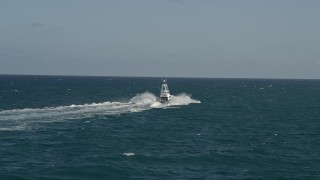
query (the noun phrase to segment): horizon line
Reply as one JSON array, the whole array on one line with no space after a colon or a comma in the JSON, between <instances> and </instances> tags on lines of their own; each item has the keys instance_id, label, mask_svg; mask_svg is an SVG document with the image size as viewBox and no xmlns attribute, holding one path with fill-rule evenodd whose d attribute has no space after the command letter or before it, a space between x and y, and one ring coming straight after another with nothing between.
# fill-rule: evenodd
<instances>
[{"instance_id":1,"label":"horizon line","mask_svg":"<svg viewBox=\"0 0 320 180\"><path fill-rule=\"evenodd\" d=\"M0 76L57 76L76 77L110 77L129 78L161 78L161 76L149 76L123 75L82 75L78 74L72 75L67 75L59 74L61 75L47 74L0 74ZM320 78L277 78L259 77L257 78L253 77L213 77L197 76L193 77L187 76L168 76L168 78L173 78L200 79L255 79L260 80L258 79L265 80L320 80Z\"/></svg>"}]
</instances>

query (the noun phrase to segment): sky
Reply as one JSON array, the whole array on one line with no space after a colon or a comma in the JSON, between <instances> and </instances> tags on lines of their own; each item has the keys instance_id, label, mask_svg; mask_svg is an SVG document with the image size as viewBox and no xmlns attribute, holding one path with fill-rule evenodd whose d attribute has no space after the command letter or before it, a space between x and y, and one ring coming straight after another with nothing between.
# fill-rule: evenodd
<instances>
[{"instance_id":1,"label":"sky","mask_svg":"<svg viewBox=\"0 0 320 180\"><path fill-rule=\"evenodd\" d=\"M26 1L18 0L2 0L0 4L0 74L70 75L125 76L146 76L236 78L283 78L320 79L320 0L314 0L30 0Z\"/></svg>"}]
</instances>

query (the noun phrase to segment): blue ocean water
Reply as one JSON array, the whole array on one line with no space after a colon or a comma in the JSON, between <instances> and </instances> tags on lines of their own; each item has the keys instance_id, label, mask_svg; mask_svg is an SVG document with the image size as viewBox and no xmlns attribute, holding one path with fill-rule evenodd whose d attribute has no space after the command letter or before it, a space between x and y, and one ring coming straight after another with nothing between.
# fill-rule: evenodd
<instances>
[{"instance_id":1,"label":"blue ocean water","mask_svg":"<svg viewBox=\"0 0 320 180\"><path fill-rule=\"evenodd\" d=\"M199 179L320 179L320 80L218 79L180 78L169 78L169 88L175 97L169 105L162 105L157 102L160 84L160 78L99 77L38 76L17 76L1 75L0 80L0 179Z\"/></svg>"}]
</instances>

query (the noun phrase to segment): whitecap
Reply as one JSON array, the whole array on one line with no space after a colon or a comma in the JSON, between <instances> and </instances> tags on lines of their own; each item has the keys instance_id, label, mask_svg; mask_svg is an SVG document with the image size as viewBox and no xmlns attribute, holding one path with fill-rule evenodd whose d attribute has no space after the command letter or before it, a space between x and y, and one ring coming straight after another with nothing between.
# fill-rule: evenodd
<instances>
[{"instance_id":1,"label":"whitecap","mask_svg":"<svg viewBox=\"0 0 320 180\"><path fill-rule=\"evenodd\" d=\"M136 153L128 152L127 153L123 153L123 155L128 156L134 156L135 154Z\"/></svg>"}]
</instances>

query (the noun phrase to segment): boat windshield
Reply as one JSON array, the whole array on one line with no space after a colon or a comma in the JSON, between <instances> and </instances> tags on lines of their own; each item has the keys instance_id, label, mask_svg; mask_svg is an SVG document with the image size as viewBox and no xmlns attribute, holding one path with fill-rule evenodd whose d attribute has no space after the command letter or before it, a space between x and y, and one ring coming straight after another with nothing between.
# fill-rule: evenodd
<instances>
[{"instance_id":1,"label":"boat windshield","mask_svg":"<svg viewBox=\"0 0 320 180\"><path fill-rule=\"evenodd\" d=\"M168 100L168 97L161 97L161 100L166 101Z\"/></svg>"}]
</instances>

